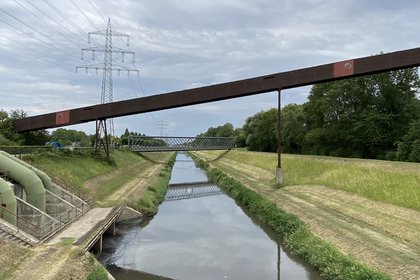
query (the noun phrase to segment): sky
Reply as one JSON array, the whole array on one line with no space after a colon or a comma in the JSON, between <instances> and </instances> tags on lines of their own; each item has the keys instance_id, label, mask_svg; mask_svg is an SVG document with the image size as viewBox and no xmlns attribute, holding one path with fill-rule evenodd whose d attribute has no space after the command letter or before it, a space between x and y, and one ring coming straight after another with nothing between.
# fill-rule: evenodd
<instances>
[{"instance_id":1,"label":"sky","mask_svg":"<svg viewBox=\"0 0 420 280\"><path fill-rule=\"evenodd\" d=\"M103 36L93 34L89 45L87 32L104 31L109 18L113 30L130 36L129 47L123 37L113 37L113 49L128 49L135 53L135 64L129 55L113 54L113 66L135 68L140 72L113 74L113 100L118 101L259 76L387 52L420 47L420 1L408 0L399 1L391 0L220 0L205 1L195 0L58 0L1 0L0 5L0 109L8 111L22 108L31 116L98 104L101 100L102 71L80 69L76 72L76 66L91 65L101 65L104 53L96 52L94 61L90 52L85 52L82 61L81 48L101 48L105 43ZM273 92L252 96L114 119L114 135L120 135L127 129L149 135L193 136L230 121L235 127L242 127L247 117L261 111L276 107L277 94ZM306 102L311 86L282 91L282 105L292 103L302 104ZM95 134L95 123L87 123L65 127ZM164 129L160 128L159 123L164 123Z\"/></svg>"}]
</instances>

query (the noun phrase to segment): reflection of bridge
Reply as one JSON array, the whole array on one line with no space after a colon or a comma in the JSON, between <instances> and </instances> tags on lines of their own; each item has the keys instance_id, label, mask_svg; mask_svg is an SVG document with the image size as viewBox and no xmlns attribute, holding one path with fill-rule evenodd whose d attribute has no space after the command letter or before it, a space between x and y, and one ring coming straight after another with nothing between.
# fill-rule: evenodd
<instances>
[{"instance_id":1,"label":"reflection of bridge","mask_svg":"<svg viewBox=\"0 0 420 280\"><path fill-rule=\"evenodd\" d=\"M224 137L173 137L151 136L129 136L128 141L128 145L130 150L137 152L145 152L168 151L183 151L206 150L229 150L235 148L235 143L234 138Z\"/></svg>"},{"instance_id":2,"label":"reflection of bridge","mask_svg":"<svg viewBox=\"0 0 420 280\"><path fill-rule=\"evenodd\" d=\"M193 182L195 183L190 183L170 184L165 197L165 201L171 201L196 198L202 197L219 195L223 193L218 186L213 183L209 182Z\"/></svg>"}]
</instances>

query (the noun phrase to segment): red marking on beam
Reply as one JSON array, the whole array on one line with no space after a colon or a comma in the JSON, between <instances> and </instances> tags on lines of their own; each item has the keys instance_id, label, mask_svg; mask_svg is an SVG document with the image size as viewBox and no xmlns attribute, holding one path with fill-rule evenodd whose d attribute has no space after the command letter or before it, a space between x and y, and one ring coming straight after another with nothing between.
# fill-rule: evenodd
<instances>
[{"instance_id":1,"label":"red marking on beam","mask_svg":"<svg viewBox=\"0 0 420 280\"><path fill-rule=\"evenodd\" d=\"M61 125L69 123L70 119L69 114L69 110L65 111L59 112L56 113L56 125Z\"/></svg>"},{"instance_id":2,"label":"red marking on beam","mask_svg":"<svg viewBox=\"0 0 420 280\"><path fill-rule=\"evenodd\" d=\"M334 64L334 78L352 75L354 74L354 60L346 60L348 61L343 61L335 63Z\"/></svg>"}]
</instances>

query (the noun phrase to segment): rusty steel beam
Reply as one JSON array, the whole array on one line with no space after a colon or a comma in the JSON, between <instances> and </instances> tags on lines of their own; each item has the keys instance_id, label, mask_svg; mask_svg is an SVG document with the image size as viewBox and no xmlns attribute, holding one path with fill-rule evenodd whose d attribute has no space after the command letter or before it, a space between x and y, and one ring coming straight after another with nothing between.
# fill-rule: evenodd
<instances>
[{"instance_id":1,"label":"rusty steel beam","mask_svg":"<svg viewBox=\"0 0 420 280\"><path fill-rule=\"evenodd\" d=\"M198 104L247 96L308 85L389 71L412 67L420 66L420 48L407 50L349 60L290 71L208 86L178 91L146 97L116 102L85 107L35 116L14 121L14 128L19 132L58 127L105 119L169 109Z\"/></svg>"}]
</instances>

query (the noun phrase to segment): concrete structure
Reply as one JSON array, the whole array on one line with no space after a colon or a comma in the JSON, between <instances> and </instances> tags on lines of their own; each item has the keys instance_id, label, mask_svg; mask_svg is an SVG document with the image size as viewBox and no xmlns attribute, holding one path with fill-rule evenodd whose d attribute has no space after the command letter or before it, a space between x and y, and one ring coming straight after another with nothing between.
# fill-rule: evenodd
<instances>
[{"instance_id":1,"label":"concrete structure","mask_svg":"<svg viewBox=\"0 0 420 280\"><path fill-rule=\"evenodd\" d=\"M0 166L4 179L0 179L0 220L1 218L0 228L7 234L16 236L19 233L23 232L33 237L31 238L24 238L31 244L40 243L54 234L61 229L67 224L79 217L89 209L87 203L69 192L54 184L47 174L20 160L15 158L3 151L0 151ZM8 179L10 182L3 180Z\"/></svg>"}]
</instances>

